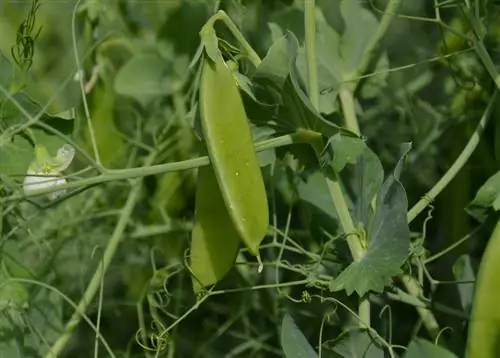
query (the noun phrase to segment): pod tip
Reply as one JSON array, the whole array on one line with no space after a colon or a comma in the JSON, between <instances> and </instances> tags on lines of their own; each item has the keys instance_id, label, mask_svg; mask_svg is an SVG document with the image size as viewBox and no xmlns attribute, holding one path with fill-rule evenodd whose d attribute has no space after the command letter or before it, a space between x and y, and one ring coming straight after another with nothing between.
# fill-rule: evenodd
<instances>
[{"instance_id":1,"label":"pod tip","mask_svg":"<svg viewBox=\"0 0 500 358\"><path fill-rule=\"evenodd\" d=\"M262 273L263 269L263 264L261 260L260 255L257 255L257 260L259 264L258 268L258 272L259 274Z\"/></svg>"}]
</instances>

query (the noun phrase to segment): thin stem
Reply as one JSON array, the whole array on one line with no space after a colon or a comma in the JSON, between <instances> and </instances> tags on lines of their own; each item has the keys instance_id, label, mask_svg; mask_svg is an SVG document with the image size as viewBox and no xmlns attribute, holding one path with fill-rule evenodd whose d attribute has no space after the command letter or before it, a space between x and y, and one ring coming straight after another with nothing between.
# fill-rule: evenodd
<instances>
[{"instance_id":1,"label":"thin stem","mask_svg":"<svg viewBox=\"0 0 500 358\"><path fill-rule=\"evenodd\" d=\"M305 34L306 40L305 45L307 69L308 87L308 95L313 106L317 109L319 108L319 97L318 80L316 62L316 29L315 14L316 10L315 5L315 0L305 0L304 3L305 29Z\"/></svg>"},{"instance_id":2,"label":"thin stem","mask_svg":"<svg viewBox=\"0 0 500 358\"><path fill-rule=\"evenodd\" d=\"M448 307L448 306L438 303L426 303L421 299L417 297L413 296L406 292L400 289L396 289L396 293L387 292L385 295L388 299L401 302L411 306L419 307L424 308L429 308L433 307L438 311L445 314L467 320L469 319L469 315L461 310ZM372 294L375 299L376 295ZM383 302L381 299L381 303Z\"/></svg>"},{"instance_id":3,"label":"thin stem","mask_svg":"<svg viewBox=\"0 0 500 358\"><path fill-rule=\"evenodd\" d=\"M489 120L498 91L495 90L482 117L469 141L453 164L445 174L424 197L411 208L407 215L409 224L432 202L460 171L472 154L478 145L480 138ZM426 329L431 336L437 335L439 330L438 324L431 311L423 308L416 308ZM419 293L419 287L417 281L411 276L406 275L402 277L402 281L406 289L413 296L415 292ZM496 69L494 73L490 73L493 79L496 79Z\"/></svg>"},{"instance_id":4,"label":"thin stem","mask_svg":"<svg viewBox=\"0 0 500 358\"><path fill-rule=\"evenodd\" d=\"M359 63L353 74L347 74L347 81L345 85L340 88L339 96L341 103L346 127L357 134L361 133L359 125L356 117L355 104L353 95L359 83L361 78L367 70L377 50L393 19L393 15L397 10L401 0L389 0L381 20L376 30L370 39L366 47Z\"/></svg>"},{"instance_id":5,"label":"thin stem","mask_svg":"<svg viewBox=\"0 0 500 358\"><path fill-rule=\"evenodd\" d=\"M463 237L446 248L439 252L425 259L423 262L424 265L427 265L440 258L453 250L468 240L478 232L482 227L482 226L483 225L479 226L471 232L467 234Z\"/></svg>"},{"instance_id":6,"label":"thin stem","mask_svg":"<svg viewBox=\"0 0 500 358\"><path fill-rule=\"evenodd\" d=\"M76 310L78 310L78 306L66 295L60 291L56 288L46 283L29 279L19 278L10 278L0 283L0 290L4 290L5 286L13 282L16 282L33 285L43 288L54 293L58 295L68 304ZM109 355L110 358L116 358L112 350L109 345L96 326L88 316L82 311L82 318L92 329L99 336L101 343L104 347Z\"/></svg>"},{"instance_id":7,"label":"thin stem","mask_svg":"<svg viewBox=\"0 0 500 358\"><path fill-rule=\"evenodd\" d=\"M82 318L82 314L84 313L91 302L100 286L101 282L108 267L120 243L137 201L141 190L142 184L142 180L137 180L133 185L126 202L122 210L122 213L106 248L102 258L74 313L66 325L64 332L58 338L44 358L54 358L58 357L65 347ZM146 164L150 164L154 159L154 154L147 158Z\"/></svg>"},{"instance_id":8,"label":"thin stem","mask_svg":"<svg viewBox=\"0 0 500 358\"><path fill-rule=\"evenodd\" d=\"M73 48L77 69L79 76L78 76L84 111L91 141L96 163L99 168L101 168L101 163L95 135L86 96L84 81L84 73L78 53L77 43L76 38L76 12L80 5L81 0L78 0L75 5L73 10L72 17L72 36Z\"/></svg>"},{"instance_id":9,"label":"thin stem","mask_svg":"<svg viewBox=\"0 0 500 358\"><path fill-rule=\"evenodd\" d=\"M474 49L481 60L488 73L495 83L498 89L500 89L500 76L496 70L496 66L489 54L484 44L481 24L477 17L476 17L469 8L469 11L465 11L465 14L468 20L473 31L474 35L471 40L473 45Z\"/></svg>"},{"instance_id":10,"label":"thin stem","mask_svg":"<svg viewBox=\"0 0 500 358\"><path fill-rule=\"evenodd\" d=\"M496 99L498 90L495 90L472 136L456 160L444 175L425 196L410 209L407 216L408 218L408 223L410 223L434 200L459 172L468 160L476 148L480 140L482 134L487 124L493 109L493 106Z\"/></svg>"},{"instance_id":11,"label":"thin stem","mask_svg":"<svg viewBox=\"0 0 500 358\"><path fill-rule=\"evenodd\" d=\"M256 68L262 61L259 56L256 52L248 42L228 15L222 10L218 10L207 22L205 26L213 26L214 21L220 20L224 22L235 38L240 44L243 48L252 63Z\"/></svg>"}]
</instances>

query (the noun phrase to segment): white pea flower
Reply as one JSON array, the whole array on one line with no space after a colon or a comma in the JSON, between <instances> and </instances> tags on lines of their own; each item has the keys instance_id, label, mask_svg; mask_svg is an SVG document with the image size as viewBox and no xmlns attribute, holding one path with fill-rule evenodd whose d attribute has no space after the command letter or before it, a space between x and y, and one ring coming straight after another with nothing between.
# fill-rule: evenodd
<instances>
[{"instance_id":1,"label":"white pea flower","mask_svg":"<svg viewBox=\"0 0 500 358\"><path fill-rule=\"evenodd\" d=\"M35 159L29 166L23 185L23 189L26 195L27 194L33 191L62 185L68 182L61 175L62 171L68 168L74 158L75 152L75 148L69 144L65 144L60 148L59 148L55 157L51 157L46 148L40 145L35 146ZM65 194L66 190L60 190L47 194L47 198L52 201Z\"/></svg>"}]
</instances>

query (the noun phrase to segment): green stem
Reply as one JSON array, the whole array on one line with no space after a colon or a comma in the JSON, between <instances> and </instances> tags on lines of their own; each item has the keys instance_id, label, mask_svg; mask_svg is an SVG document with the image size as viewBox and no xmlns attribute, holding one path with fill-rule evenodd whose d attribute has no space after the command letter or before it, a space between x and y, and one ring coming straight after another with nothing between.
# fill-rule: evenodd
<instances>
[{"instance_id":1,"label":"green stem","mask_svg":"<svg viewBox=\"0 0 500 358\"><path fill-rule=\"evenodd\" d=\"M395 13L400 4L400 0L389 0L385 9L384 14L375 32L369 41L364 51L360 61L354 73L346 74L346 82L340 89L339 96L344 116L346 127L357 134L361 133L359 125L356 116L354 96L353 95L360 81L360 76L363 76L367 70L377 50L391 23Z\"/></svg>"},{"instance_id":2,"label":"green stem","mask_svg":"<svg viewBox=\"0 0 500 358\"><path fill-rule=\"evenodd\" d=\"M496 90L492 96L484 113L469 141L453 164L445 174L423 198L409 210L407 215L408 219L408 223L411 223L437 196L454 178L465 164L476 148L479 142L482 133L490 117L498 91ZM438 336L439 328L437 321L430 310L423 308L416 308L426 329L433 339ZM419 285L415 278L407 275L402 277L402 281L407 291L413 296L420 295L420 290Z\"/></svg>"},{"instance_id":3,"label":"green stem","mask_svg":"<svg viewBox=\"0 0 500 358\"><path fill-rule=\"evenodd\" d=\"M451 181L457 174L465 164L476 148L479 143L482 134L489 120L498 91L495 90L473 134L464 148L456 160L444 175L425 196L410 209L407 216L408 218L408 222L411 223L437 196Z\"/></svg>"},{"instance_id":4,"label":"green stem","mask_svg":"<svg viewBox=\"0 0 500 358\"><path fill-rule=\"evenodd\" d=\"M439 335L440 329L437 321L432 312L428 309L420 306L416 306L416 309L424 326L429 334L434 341ZM406 275L401 278L407 292L412 296L417 298L422 296L421 288L416 280L410 276Z\"/></svg>"},{"instance_id":5,"label":"green stem","mask_svg":"<svg viewBox=\"0 0 500 358\"><path fill-rule=\"evenodd\" d=\"M363 75L367 70L369 65L372 60L375 53L380 44L382 39L385 35L394 17L401 2L400 0L389 0L383 13L384 13L378 26L375 32L370 39L365 49L362 57L358 65L353 77L355 81L351 90L355 91L357 86L359 82L356 78Z\"/></svg>"},{"instance_id":6,"label":"green stem","mask_svg":"<svg viewBox=\"0 0 500 358\"><path fill-rule=\"evenodd\" d=\"M359 135L360 133L360 129L356 115L355 108L355 104L353 94L353 90L344 86L340 88L339 96L341 103L346 127L350 130Z\"/></svg>"},{"instance_id":7,"label":"green stem","mask_svg":"<svg viewBox=\"0 0 500 358\"><path fill-rule=\"evenodd\" d=\"M100 175L71 182L55 187L37 190L34 190L28 194L17 194L1 199L1 201L8 202L19 200L25 198L43 195L63 189L73 189L100 184L111 181L137 178L169 172L189 170L207 165L210 163L208 156L202 156L193 159L143 167L109 170ZM309 133L303 132L295 133L269 139L255 144L255 148L257 152L272 149L297 143L307 143L316 137L310 134L315 133L319 136L321 134L314 132Z\"/></svg>"},{"instance_id":8,"label":"green stem","mask_svg":"<svg viewBox=\"0 0 500 358\"><path fill-rule=\"evenodd\" d=\"M316 61L316 54L315 39L316 35L315 0L305 0L304 5L305 13L304 17L305 23L305 36L306 58L308 73L308 83L309 97L315 109L319 111L319 98ZM326 177L327 186L333 203L337 212L341 226L347 238L348 244L353 260L357 261L361 258L364 251L357 236L355 226L351 216L343 193L340 184L337 180ZM370 327L370 303L368 298L361 298L360 305L358 311L361 327Z\"/></svg>"},{"instance_id":9,"label":"green stem","mask_svg":"<svg viewBox=\"0 0 500 358\"><path fill-rule=\"evenodd\" d=\"M358 237L356 234L356 229L343 194L342 190L338 181L326 178L328 190L333 201L343 230L347 237L346 238L349 248L354 260L356 261L361 259L364 252Z\"/></svg>"},{"instance_id":10,"label":"green stem","mask_svg":"<svg viewBox=\"0 0 500 358\"><path fill-rule=\"evenodd\" d=\"M89 108L84 87L84 72L78 52L76 37L76 15L77 9L79 9L81 0L78 0L73 9L71 26L72 28L72 36L73 48L77 70L80 76L78 76L84 111L88 128L95 159L96 164L100 169L101 165L101 162L97 144Z\"/></svg>"},{"instance_id":11,"label":"green stem","mask_svg":"<svg viewBox=\"0 0 500 358\"><path fill-rule=\"evenodd\" d=\"M98 266L78 305L76 310L66 325L64 332L58 338L45 356L45 358L55 358L59 356L68 342L79 323L88 306L91 302L100 286L101 282L108 267L120 243L141 191L142 184L142 180L137 180L133 185L123 209L120 217L112 235L104 252L103 257ZM151 163L154 158L153 154L146 160L146 165Z\"/></svg>"},{"instance_id":12,"label":"green stem","mask_svg":"<svg viewBox=\"0 0 500 358\"><path fill-rule=\"evenodd\" d=\"M473 31L474 35L472 38L473 47L482 62L488 73L495 83L497 88L500 89L500 76L496 70L496 66L489 54L484 44L483 39L483 35L480 22L472 12L473 11L465 11L465 14Z\"/></svg>"},{"instance_id":13,"label":"green stem","mask_svg":"<svg viewBox=\"0 0 500 358\"><path fill-rule=\"evenodd\" d=\"M452 308L438 302L434 303L427 303L423 301L419 298L411 295L405 291L400 289L396 289L396 293L386 292L386 297L394 301L398 301L414 307L429 308L433 307L438 311L447 315L455 317L462 319L467 320L469 319L469 315L465 313L461 310ZM385 301L380 300L381 304ZM374 298L378 296L373 295Z\"/></svg>"},{"instance_id":14,"label":"green stem","mask_svg":"<svg viewBox=\"0 0 500 358\"><path fill-rule=\"evenodd\" d=\"M304 3L305 29L305 38L307 71L308 85L308 92L309 98L314 108L319 109L319 96L318 81L316 61L316 23L315 14L316 10L315 5L315 0L305 0Z\"/></svg>"}]
</instances>

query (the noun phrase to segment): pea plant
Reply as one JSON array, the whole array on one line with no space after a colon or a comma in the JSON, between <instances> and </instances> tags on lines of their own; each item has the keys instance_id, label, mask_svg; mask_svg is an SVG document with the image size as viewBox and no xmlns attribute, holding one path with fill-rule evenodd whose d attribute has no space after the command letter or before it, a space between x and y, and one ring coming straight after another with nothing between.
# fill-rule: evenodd
<instances>
[{"instance_id":1,"label":"pea plant","mask_svg":"<svg viewBox=\"0 0 500 358\"><path fill-rule=\"evenodd\" d=\"M433 1L283 0L166 1L150 2L77 0L58 4L34 0L21 7L9 2L0 6L0 305L0 352L2 357L342 357L346 358L499 357L500 313L496 299L500 229L497 223L500 192L500 127L495 122L500 75L497 70L498 6L494 1L466 0Z\"/></svg>"}]
</instances>

